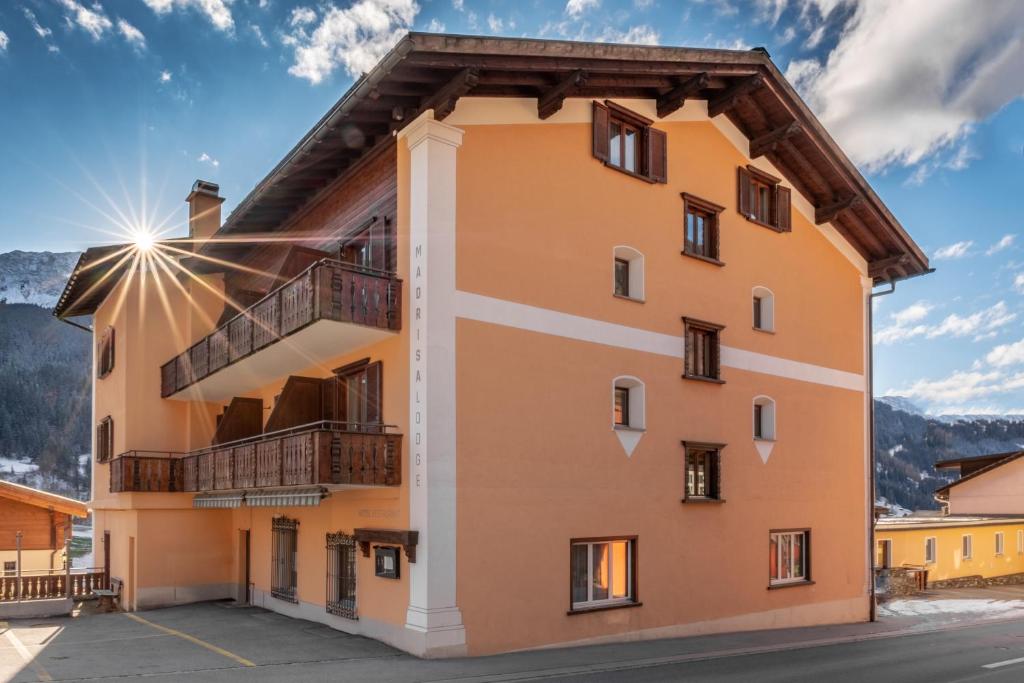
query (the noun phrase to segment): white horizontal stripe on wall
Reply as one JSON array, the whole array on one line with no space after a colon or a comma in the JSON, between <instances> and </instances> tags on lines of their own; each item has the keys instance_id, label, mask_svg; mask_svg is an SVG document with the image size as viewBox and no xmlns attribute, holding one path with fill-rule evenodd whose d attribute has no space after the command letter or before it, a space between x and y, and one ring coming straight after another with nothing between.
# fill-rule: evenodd
<instances>
[{"instance_id":1,"label":"white horizontal stripe on wall","mask_svg":"<svg viewBox=\"0 0 1024 683\"><path fill-rule=\"evenodd\" d=\"M566 338L682 359L683 355L683 337L659 333L457 290L455 302L456 317ZM864 375L730 347L722 345L721 350L721 366L861 392L867 388Z\"/></svg>"}]
</instances>

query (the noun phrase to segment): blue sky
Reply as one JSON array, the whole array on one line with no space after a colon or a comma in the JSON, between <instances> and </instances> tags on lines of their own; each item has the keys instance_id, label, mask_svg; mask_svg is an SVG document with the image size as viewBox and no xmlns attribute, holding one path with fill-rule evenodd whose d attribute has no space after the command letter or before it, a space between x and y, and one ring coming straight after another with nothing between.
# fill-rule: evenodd
<instances>
[{"instance_id":1,"label":"blue sky","mask_svg":"<svg viewBox=\"0 0 1024 683\"><path fill-rule=\"evenodd\" d=\"M0 250L71 250L109 241L116 224L147 221L181 235L185 225L184 195L197 176L219 182L229 211L348 87L407 29L745 49L764 45L897 216L934 261L937 273L898 285L896 294L879 299L876 308L876 391L904 395L933 412L1024 412L1024 258L1019 207L1024 153L1024 2L988 0L983 13L970 1L904 3L849 0L706 0L686 3L663 0L322 0L318 2L259 0L12 0L0 4L0 200Z\"/></svg>"}]
</instances>

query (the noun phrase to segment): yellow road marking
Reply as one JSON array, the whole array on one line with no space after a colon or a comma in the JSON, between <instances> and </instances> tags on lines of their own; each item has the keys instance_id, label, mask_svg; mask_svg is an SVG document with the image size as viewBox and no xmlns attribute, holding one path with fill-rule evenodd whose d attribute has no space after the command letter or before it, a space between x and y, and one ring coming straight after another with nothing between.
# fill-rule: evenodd
<instances>
[{"instance_id":1,"label":"yellow road marking","mask_svg":"<svg viewBox=\"0 0 1024 683\"><path fill-rule=\"evenodd\" d=\"M157 624L131 613L124 613L125 616L135 621L152 627L165 633L179 637L187 641L205 648L248 667L254 667L257 665L251 661L226 650L183 632Z\"/></svg>"},{"instance_id":2,"label":"yellow road marking","mask_svg":"<svg viewBox=\"0 0 1024 683\"><path fill-rule=\"evenodd\" d=\"M40 663L38 663L31 653L17 637L12 630L7 630L4 634L21 657L35 673L39 681L53 681L52 677Z\"/></svg>"}]
</instances>

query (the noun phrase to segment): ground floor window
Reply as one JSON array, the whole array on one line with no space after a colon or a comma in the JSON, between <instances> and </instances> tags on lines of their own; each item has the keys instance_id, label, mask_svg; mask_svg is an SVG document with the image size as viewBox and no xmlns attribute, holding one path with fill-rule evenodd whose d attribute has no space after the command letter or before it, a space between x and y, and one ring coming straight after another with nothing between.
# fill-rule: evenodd
<instances>
[{"instance_id":1,"label":"ground floor window","mask_svg":"<svg viewBox=\"0 0 1024 683\"><path fill-rule=\"evenodd\" d=\"M339 532L334 534L327 534L328 574L327 579L327 612L350 619L356 619L356 558L354 537Z\"/></svg>"},{"instance_id":2,"label":"ground floor window","mask_svg":"<svg viewBox=\"0 0 1024 683\"><path fill-rule=\"evenodd\" d=\"M3 572L5 576L12 576L16 575L17 571L17 565L16 561L5 561L3 564Z\"/></svg>"},{"instance_id":3,"label":"ground floor window","mask_svg":"<svg viewBox=\"0 0 1024 683\"><path fill-rule=\"evenodd\" d=\"M962 535L962 559L971 559L972 555L972 535Z\"/></svg>"},{"instance_id":4,"label":"ground floor window","mask_svg":"<svg viewBox=\"0 0 1024 683\"><path fill-rule=\"evenodd\" d=\"M876 567L884 569L892 568L892 541L888 539L882 539L877 542L877 550Z\"/></svg>"},{"instance_id":5,"label":"ground floor window","mask_svg":"<svg viewBox=\"0 0 1024 683\"><path fill-rule=\"evenodd\" d=\"M995 555L1004 555L1004 532L995 532Z\"/></svg>"},{"instance_id":6,"label":"ground floor window","mask_svg":"<svg viewBox=\"0 0 1024 683\"><path fill-rule=\"evenodd\" d=\"M273 518L272 527L272 563L271 592L272 596L297 603L297 570L296 566L297 544L297 531L298 521L284 517Z\"/></svg>"},{"instance_id":7,"label":"ground floor window","mask_svg":"<svg viewBox=\"0 0 1024 683\"><path fill-rule=\"evenodd\" d=\"M618 605L636 602L635 572L636 538L615 539L579 539L571 542L570 568L571 572L571 606L573 610Z\"/></svg>"},{"instance_id":8,"label":"ground floor window","mask_svg":"<svg viewBox=\"0 0 1024 683\"><path fill-rule=\"evenodd\" d=\"M801 582L806 582L810 580L809 553L810 530L792 530L790 531L774 531L770 533L769 566L770 585L782 585Z\"/></svg>"},{"instance_id":9,"label":"ground floor window","mask_svg":"<svg viewBox=\"0 0 1024 683\"><path fill-rule=\"evenodd\" d=\"M937 537L929 537L925 539L925 564L932 564L936 562L937 554Z\"/></svg>"}]
</instances>

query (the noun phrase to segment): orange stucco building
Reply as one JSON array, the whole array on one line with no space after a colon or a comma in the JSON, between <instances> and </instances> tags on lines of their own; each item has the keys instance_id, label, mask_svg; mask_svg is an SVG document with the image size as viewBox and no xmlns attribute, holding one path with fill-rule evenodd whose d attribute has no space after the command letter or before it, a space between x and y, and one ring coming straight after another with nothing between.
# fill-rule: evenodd
<instances>
[{"instance_id":1,"label":"orange stucco building","mask_svg":"<svg viewBox=\"0 0 1024 683\"><path fill-rule=\"evenodd\" d=\"M366 74L223 222L217 186L198 180L190 196L190 237L143 250L129 245L89 250L73 275L56 312L66 317L93 313L96 338L94 509L98 547L105 543L111 574L123 579L126 610L227 596L377 638L419 655L481 654L561 644L865 620L870 606L869 295L873 284L925 273L928 261L763 53L410 34Z\"/></svg>"}]
</instances>

